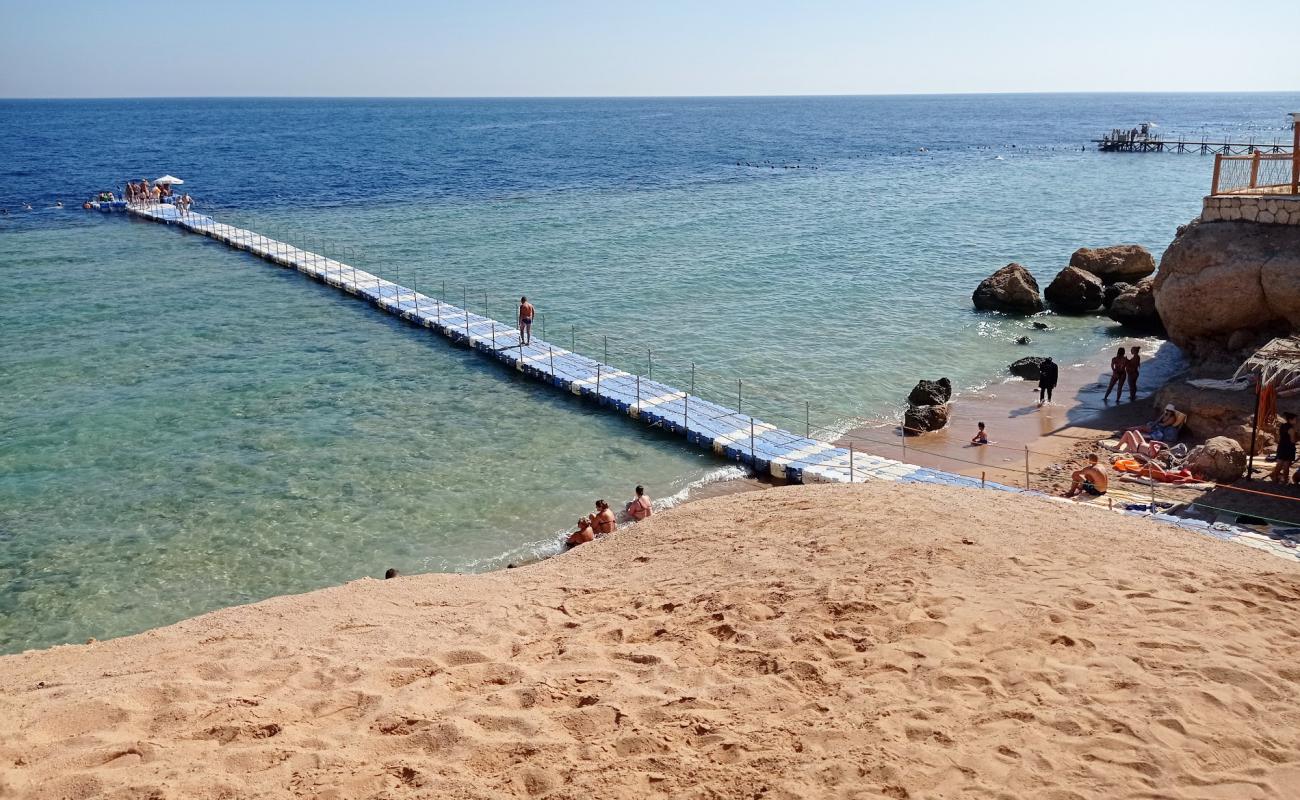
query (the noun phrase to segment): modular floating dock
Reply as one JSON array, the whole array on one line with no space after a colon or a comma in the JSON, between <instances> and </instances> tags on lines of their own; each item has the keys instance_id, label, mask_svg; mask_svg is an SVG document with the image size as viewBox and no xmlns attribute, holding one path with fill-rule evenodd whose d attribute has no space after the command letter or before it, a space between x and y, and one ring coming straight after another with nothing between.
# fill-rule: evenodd
<instances>
[{"instance_id":1,"label":"modular floating dock","mask_svg":"<svg viewBox=\"0 0 1300 800\"><path fill-rule=\"evenodd\" d=\"M535 337L524 345L515 326L477 314L338 261L193 212L183 213L169 203L127 204L118 201L101 208L123 208L137 217L183 228L289 268L362 299L417 326L427 328L537 380L685 440L724 459L748 466L759 474L794 483L847 483L879 480L991 489L1053 499L1043 493L883 458L783 430L736 409L728 408L677 388L611 366ZM1125 511L1293 558L1297 556L1249 529L1145 511Z\"/></svg>"}]
</instances>

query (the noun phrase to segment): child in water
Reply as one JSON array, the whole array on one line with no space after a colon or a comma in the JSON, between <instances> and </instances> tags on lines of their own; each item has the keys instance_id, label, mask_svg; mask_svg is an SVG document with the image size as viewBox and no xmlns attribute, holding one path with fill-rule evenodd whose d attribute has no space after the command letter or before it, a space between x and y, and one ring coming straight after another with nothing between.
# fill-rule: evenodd
<instances>
[{"instance_id":1,"label":"child in water","mask_svg":"<svg viewBox=\"0 0 1300 800\"><path fill-rule=\"evenodd\" d=\"M990 443L988 437L986 430L985 423L981 421L982 422L978 422L978 430L975 436L971 440L971 444L976 445L982 445Z\"/></svg>"}]
</instances>

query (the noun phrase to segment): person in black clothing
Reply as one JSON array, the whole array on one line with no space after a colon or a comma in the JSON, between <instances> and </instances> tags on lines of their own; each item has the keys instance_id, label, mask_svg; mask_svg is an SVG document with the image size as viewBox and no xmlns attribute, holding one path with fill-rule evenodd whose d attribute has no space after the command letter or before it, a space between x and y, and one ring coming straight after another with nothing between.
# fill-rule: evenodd
<instances>
[{"instance_id":1,"label":"person in black clothing","mask_svg":"<svg viewBox=\"0 0 1300 800\"><path fill-rule=\"evenodd\" d=\"M1291 412L1282 413L1283 421L1278 428L1278 442L1276 450L1276 460L1274 468L1268 477L1276 482L1287 484L1290 480L1290 470L1296 458L1297 450L1296 442L1297 434L1295 423L1297 415Z\"/></svg>"},{"instance_id":2,"label":"person in black clothing","mask_svg":"<svg viewBox=\"0 0 1300 800\"><path fill-rule=\"evenodd\" d=\"M1053 390L1057 384L1059 375L1058 365L1048 356L1040 365L1039 391L1040 397L1038 405L1041 407L1045 402L1051 403Z\"/></svg>"}]
</instances>

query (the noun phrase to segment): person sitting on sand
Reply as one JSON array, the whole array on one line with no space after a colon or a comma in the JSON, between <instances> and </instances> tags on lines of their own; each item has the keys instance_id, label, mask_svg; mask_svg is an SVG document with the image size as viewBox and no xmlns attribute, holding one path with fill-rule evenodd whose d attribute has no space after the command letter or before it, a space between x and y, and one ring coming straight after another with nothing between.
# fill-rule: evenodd
<instances>
[{"instance_id":1,"label":"person sitting on sand","mask_svg":"<svg viewBox=\"0 0 1300 800\"><path fill-rule=\"evenodd\" d=\"M978 430L974 437L971 440L971 444L978 445L984 445L989 443L985 423L981 421L977 423Z\"/></svg>"},{"instance_id":2,"label":"person sitting on sand","mask_svg":"<svg viewBox=\"0 0 1300 800\"><path fill-rule=\"evenodd\" d=\"M1072 484L1071 488L1064 497L1074 497L1082 492L1092 496L1101 496L1105 494L1108 488L1108 478L1104 470L1099 463L1099 458L1096 453L1089 453L1088 458L1088 466L1071 474Z\"/></svg>"},{"instance_id":3,"label":"person sitting on sand","mask_svg":"<svg viewBox=\"0 0 1300 800\"><path fill-rule=\"evenodd\" d=\"M572 548L584 543L592 542L595 538L591 523L591 519L587 517L580 517L577 522L577 530L569 535L565 542L566 548Z\"/></svg>"},{"instance_id":4,"label":"person sitting on sand","mask_svg":"<svg viewBox=\"0 0 1300 800\"><path fill-rule=\"evenodd\" d=\"M1132 430L1146 435L1149 439L1169 444L1177 441L1182 426L1186 421L1186 415L1176 409L1175 405L1170 402L1165 408L1160 417Z\"/></svg>"},{"instance_id":5,"label":"person sitting on sand","mask_svg":"<svg viewBox=\"0 0 1300 800\"><path fill-rule=\"evenodd\" d=\"M1268 477L1278 483L1286 484L1290 482L1290 471L1297 454L1297 433L1295 423L1297 416L1294 412L1283 412L1283 421L1278 427L1278 442L1276 450L1276 463Z\"/></svg>"},{"instance_id":6,"label":"person sitting on sand","mask_svg":"<svg viewBox=\"0 0 1300 800\"><path fill-rule=\"evenodd\" d=\"M636 521L641 521L653 514L653 508L649 497L645 495L643 486L639 485L635 487L635 495L634 499L628 502L625 507L626 512L630 518Z\"/></svg>"},{"instance_id":7,"label":"person sitting on sand","mask_svg":"<svg viewBox=\"0 0 1300 800\"><path fill-rule=\"evenodd\" d=\"M602 536L615 532L617 528L615 516L607 503L602 499L595 501L596 512L591 518L591 524L597 536Z\"/></svg>"}]
</instances>

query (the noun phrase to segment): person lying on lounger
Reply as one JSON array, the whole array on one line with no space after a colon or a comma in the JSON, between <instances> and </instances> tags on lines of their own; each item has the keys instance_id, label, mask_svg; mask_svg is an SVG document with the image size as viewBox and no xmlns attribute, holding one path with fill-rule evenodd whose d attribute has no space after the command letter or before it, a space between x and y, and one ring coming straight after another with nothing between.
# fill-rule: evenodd
<instances>
[{"instance_id":1,"label":"person lying on lounger","mask_svg":"<svg viewBox=\"0 0 1300 800\"><path fill-rule=\"evenodd\" d=\"M1105 494L1108 488L1108 476L1100 465L1098 455L1091 452L1088 456L1088 465L1083 468L1072 473L1072 486L1065 496L1074 497L1082 492L1092 496L1101 496Z\"/></svg>"},{"instance_id":2,"label":"person lying on lounger","mask_svg":"<svg viewBox=\"0 0 1300 800\"><path fill-rule=\"evenodd\" d=\"M1186 421L1186 415L1178 411L1172 403L1167 405L1159 418L1132 430L1146 435L1149 439L1170 444L1177 441L1180 435L1181 429Z\"/></svg>"}]
</instances>

